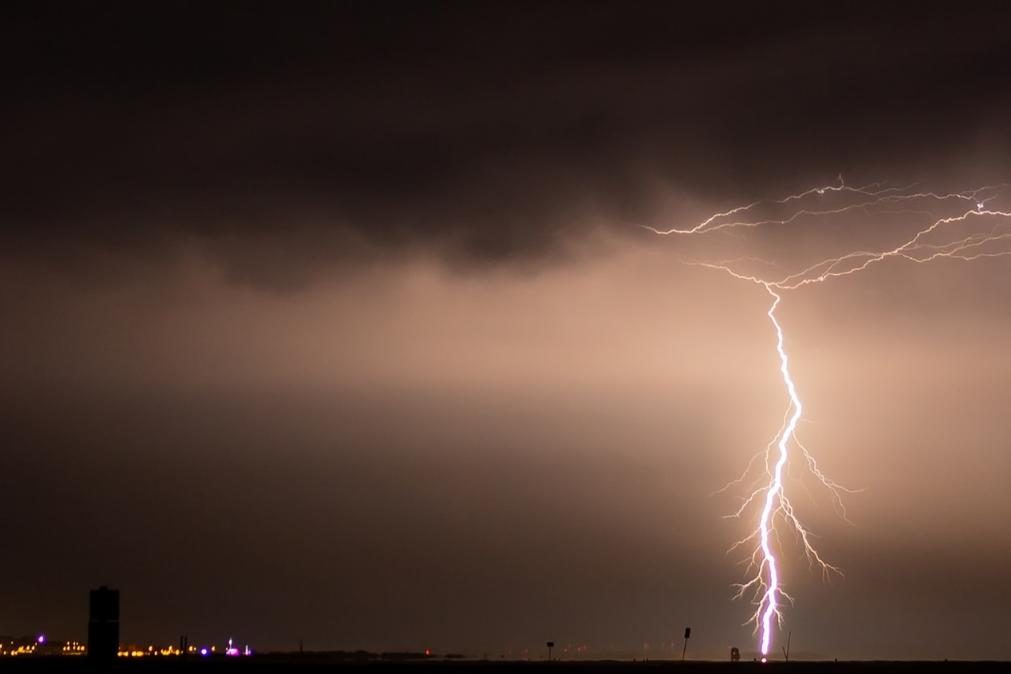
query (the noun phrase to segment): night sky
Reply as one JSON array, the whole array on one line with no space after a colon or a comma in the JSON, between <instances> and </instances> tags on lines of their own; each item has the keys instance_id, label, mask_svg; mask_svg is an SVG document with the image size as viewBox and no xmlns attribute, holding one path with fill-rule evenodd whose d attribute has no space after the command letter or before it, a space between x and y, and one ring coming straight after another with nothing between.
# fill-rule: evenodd
<instances>
[{"instance_id":1,"label":"night sky","mask_svg":"<svg viewBox=\"0 0 1011 674\"><path fill-rule=\"evenodd\" d=\"M694 242L656 236L642 227L688 227L718 210L835 183L909 185L947 193L1011 181L1011 12L999 3L877 6L683 3L172 3L32 3L3 11L0 32L3 178L0 182L0 500L5 512L0 548L0 633L86 637L87 589L104 583L122 589L123 640L162 643L236 637L262 648L431 649L495 657L541 657L547 638L586 657L679 657L682 626L693 625L692 653L722 659L731 645L753 654L748 604L729 599L743 569L726 550L749 526L722 517L739 503L732 494L715 495L777 431L785 402L762 290L684 263L686 255L757 254L786 265L901 239L895 217L781 227ZM796 496L824 554L846 572L828 584L794 551L783 556L787 584L797 603L784 614L797 658L1011 658L1011 494L1011 303L1011 257L923 266L890 260L865 274L789 294L781 314L806 403L803 440L839 482L863 490L847 497L849 525L815 487ZM991 204L1011 210L1011 192Z\"/></svg>"}]
</instances>

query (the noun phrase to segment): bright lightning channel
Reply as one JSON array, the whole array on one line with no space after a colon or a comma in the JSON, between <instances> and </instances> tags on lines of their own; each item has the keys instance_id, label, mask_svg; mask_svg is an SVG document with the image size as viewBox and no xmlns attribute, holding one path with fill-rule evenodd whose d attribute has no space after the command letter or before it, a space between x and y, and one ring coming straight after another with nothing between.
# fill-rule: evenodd
<instances>
[{"instance_id":1,"label":"bright lightning channel","mask_svg":"<svg viewBox=\"0 0 1011 674\"><path fill-rule=\"evenodd\" d=\"M754 547L748 559L749 580L736 584L735 600L751 593L756 608L748 622L755 624L763 663L771 651L773 630L782 623L781 603L793 601L782 587L781 570L774 543L777 517L795 532L809 562L820 568L824 577L842 571L824 560L811 543L811 535L801 523L785 491L784 476L789 464L791 443L803 454L806 469L828 490L841 517L846 518L841 492L854 492L826 477L807 448L797 439L797 428L803 414L803 404L791 374L784 332L776 313L783 298L783 293L838 277L853 275L892 257L920 264L944 258L967 261L1011 255L1011 232L1003 229L1011 223L1011 211L991 210L986 205L1000 196L1005 184L988 185L965 191L946 193L915 191L916 184L900 187L883 187L878 183L852 188L839 176L837 183L816 187L773 201L757 201L713 214L692 227L664 229L644 227L658 235L702 235L735 229L794 224L810 217L828 218L851 213L929 215L933 220L896 247L875 251L857 250L822 260L775 280L737 269L743 263L773 264L747 256L726 261L684 260L686 264L719 270L737 279L761 286L773 300L766 314L774 327L780 374L789 400L781 427L767 447L752 458L742 475L723 487L719 493L746 482L758 458L764 456L765 478L759 478L732 517L743 517L754 504L762 503L756 526L749 535L731 545L731 551L753 543ZM739 219L763 206L775 208L819 198L831 193L854 201L831 208L800 208L778 218ZM947 226L972 224L978 220L996 223L989 229L930 243L927 238L944 231ZM937 217L922 204L963 203L970 207L954 215Z\"/></svg>"}]
</instances>

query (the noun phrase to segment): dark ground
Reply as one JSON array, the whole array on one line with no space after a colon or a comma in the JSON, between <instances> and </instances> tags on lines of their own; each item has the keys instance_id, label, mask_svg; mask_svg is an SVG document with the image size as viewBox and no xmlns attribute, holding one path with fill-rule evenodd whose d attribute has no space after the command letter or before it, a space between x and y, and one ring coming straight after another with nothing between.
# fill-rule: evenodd
<instances>
[{"instance_id":1,"label":"dark ground","mask_svg":"<svg viewBox=\"0 0 1011 674\"><path fill-rule=\"evenodd\" d=\"M74 658L5 658L0 661L0 671L33 673L53 671L86 674L109 671L113 672L149 674L169 674L179 671L260 673L295 671L311 673L365 674L390 671L406 674L431 674L437 672L448 672L452 674L542 674L546 672L561 674L632 674L638 673L715 674L767 671L795 674L813 673L838 674L921 674L925 672L961 673L966 672L1011 672L1011 662L801 662L760 664L756 663L650 661L646 662L609 661L504 662L454 661L435 660L404 662L375 661L365 662L350 662L315 656L262 655L240 659L179 659L119 661L105 665Z\"/></svg>"}]
</instances>

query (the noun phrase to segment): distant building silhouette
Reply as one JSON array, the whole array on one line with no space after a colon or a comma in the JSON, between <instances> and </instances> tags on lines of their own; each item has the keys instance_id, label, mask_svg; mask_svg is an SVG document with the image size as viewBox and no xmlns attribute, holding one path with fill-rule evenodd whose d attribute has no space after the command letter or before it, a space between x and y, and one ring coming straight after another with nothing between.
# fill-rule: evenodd
<instances>
[{"instance_id":1,"label":"distant building silhouette","mask_svg":"<svg viewBox=\"0 0 1011 674\"><path fill-rule=\"evenodd\" d=\"M119 591L105 586L90 591L88 637L88 657L94 660L107 661L116 659L119 646Z\"/></svg>"}]
</instances>

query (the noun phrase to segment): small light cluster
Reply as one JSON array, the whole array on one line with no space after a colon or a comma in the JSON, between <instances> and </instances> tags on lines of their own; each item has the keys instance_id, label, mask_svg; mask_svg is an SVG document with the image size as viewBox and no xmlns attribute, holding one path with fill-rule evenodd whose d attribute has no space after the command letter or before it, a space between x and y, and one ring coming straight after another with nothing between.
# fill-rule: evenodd
<instances>
[{"instance_id":1,"label":"small light cluster","mask_svg":"<svg viewBox=\"0 0 1011 674\"><path fill-rule=\"evenodd\" d=\"M117 654L120 658L165 657L188 655L198 655L202 657L209 657L218 653L216 646L188 646L185 650L172 646L161 648L149 645L146 649L133 645L125 647L121 647ZM241 649L233 645L233 640L229 638L227 647L224 651L225 656L250 656L254 653L247 644Z\"/></svg>"},{"instance_id":2,"label":"small light cluster","mask_svg":"<svg viewBox=\"0 0 1011 674\"><path fill-rule=\"evenodd\" d=\"M121 648L117 654L120 657L133 657L174 656L182 655L182 651L178 648L172 646L168 646L163 648L157 648L153 645L149 645L146 650L136 646L132 646Z\"/></svg>"},{"instance_id":3,"label":"small light cluster","mask_svg":"<svg viewBox=\"0 0 1011 674\"><path fill-rule=\"evenodd\" d=\"M0 656L10 657L34 655L47 656L59 655L72 656L83 655L86 651L86 647L83 643L73 640L64 642L56 641L50 641L43 633L35 637L23 637L19 639L0 641Z\"/></svg>"},{"instance_id":4,"label":"small light cluster","mask_svg":"<svg viewBox=\"0 0 1011 674\"><path fill-rule=\"evenodd\" d=\"M43 634L36 637L0 641L0 657L31 656L84 656L87 652L86 644L75 640L61 641L50 641ZM172 657L190 655L208 657L219 654L216 646L189 646L184 650L176 646L157 647L153 644L145 647L134 645L121 646L116 655L121 658ZM234 645L230 638L223 655L230 656L250 656L254 653L249 646L245 645L241 648Z\"/></svg>"}]
</instances>

